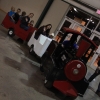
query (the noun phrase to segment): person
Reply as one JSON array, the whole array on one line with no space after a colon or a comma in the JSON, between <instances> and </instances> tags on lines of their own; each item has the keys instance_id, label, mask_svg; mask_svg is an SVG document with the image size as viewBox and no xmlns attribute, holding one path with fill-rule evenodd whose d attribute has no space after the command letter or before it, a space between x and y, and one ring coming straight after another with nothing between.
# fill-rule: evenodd
<instances>
[{"instance_id":1,"label":"person","mask_svg":"<svg viewBox=\"0 0 100 100\"><path fill-rule=\"evenodd\" d=\"M100 81L97 89L96 92L96 93L100 98Z\"/></svg>"},{"instance_id":2,"label":"person","mask_svg":"<svg viewBox=\"0 0 100 100\"><path fill-rule=\"evenodd\" d=\"M54 35L54 33L51 33L49 36L49 38L53 39Z\"/></svg>"},{"instance_id":3,"label":"person","mask_svg":"<svg viewBox=\"0 0 100 100\"><path fill-rule=\"evenodd\" d=\"M35 40L39 40L38 39L41 34L46 36L49 37L49 33L52 27L52 25L50 24L46 24L48 25L44 25L39 28L36 32L34 36ZM43 63L40 59L40 64L41 62L40 67L40 71L43 72L44 72ZM34 45L33 46L34 48Z\"/></svg>"},{"instance_id":4,"label":"person","mask_svg":"<svg viewBox=\"0 0 100 100\"><path fill-rule=\"evenodd\" d=\"M35 14L31 13L29 15L22 18L21 22L20 27L27 31L29 28L28 24L30 20L30 17L31 19L34 15Z\"/></svg>"},{"instance_id":5,"label":"person","mask_svg":"<svg viewBox=\"0 0 100 100\"><path fill-rule=\"evenodd\" d=\"M20 16L20 21L24 16L25 18L26 13L27 12L23 11Z\"/></svg>"},{"instance_id":6,"label":"person","mask_svg":"<svg viewBox=\"0 0 100 100\"><path fill-rule=\"evenodd\" d=\"M95 71L92 75L93 76L89 76L91 77L87 80L90 82L96 77L100 74L100 53L98 57L99 57L99 59L97 64L98 66Z\"/></svg>"},{"instance_id":7,"label":"person","mask_svg":"<svg viewBox=\"0 0 100 100\"><path fill-rule=\"evenodd\" d=\"M13 22L16 23L18 22L20 15L18 14L22 11L20 10L22 9L18 8L16 13L11 16Z\"/></svg>"},{"instance_id":8,"label":"person","mask_svg":"<svg viewBox=\"0 0 100 100\"><path fill-rule=\"evenodd\" d=\"M65 48L69 48L70 46L74 47L72 48L77 50L78 49L78 45L76 44L76 40L71 46L71 44L70 40L66 40L61 44L63 44Z\"/></svg>"},{"instance_id":9,"label":"person","mask_svg":"<svg viewBox=\"0 0 100 100\"><path fill-rule=\"evenodd\" d=\"M44 35L48 37L49 35L50 29L51 31L52 25L50 24L46 24L48 25L44 25L39 28L36 32L34 38L37 40L39 38L40 34Z\"/></svg>"},{"instance_id":10,"label":"person","mask_svg":"<svg viewBox=\"0 0 100 100\"><path fill-rule=\"evenodd\" d=\"M28 26L33 26L34 22L32 19L29 24L28 22Z\"/></svg>"},{"instance_id":11,"label":"person","mask_svg":"<svg viewBox=\"0 0 100 100\"><path fill-rule=\"evenodd\" d=\"M11 9L12 10L8 12L8 14L10 17L15 14L15 9L12 5Z\"/></svg>"}]
</instances>

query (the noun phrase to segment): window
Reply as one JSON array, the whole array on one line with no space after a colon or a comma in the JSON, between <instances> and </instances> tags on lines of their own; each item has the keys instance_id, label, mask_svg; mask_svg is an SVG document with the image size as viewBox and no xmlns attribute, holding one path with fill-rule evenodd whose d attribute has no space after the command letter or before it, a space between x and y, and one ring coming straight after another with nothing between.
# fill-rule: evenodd
<instances>
[{"instance_id":1,"label":"window","mask_svg":"<svg viewBox=\"0 0 100 100\"><path fill-rule=\"evenodd\" d=\"M83 34L84 34L89 37L90 37L92 33L91 34L91 30L87 29L86 29Z\"/></svg>"},{"instance_id":2,"label":"window","mask_svg":"<svg viewBox=\"0 0 100 100\"><path fill-rule=\"evenodd\" d=\"M94 30L97 25L99 21L100 20L98 20L94 18L88 20L90 21L87 27L92 30Z\"/></svg>"},{"instance_id":3,"label":"window","mask_svg":"<svg viewBox=\"0 0 100 100\"><path fill-rule=\"evenodd\" d=\"M96 30L96 31L100 32L100 23L99 25Z\"/></svg>"},{"instance_id":4,"label":"window","mask_svg":"<svg viewBox=\"0 0 100 100\"><path fill-rule=\"evenodd\" d=\"M72 19L76 21L81 24L81 25L86 26L89 21L89 19L92 17L88 15L83 12L82 12L77 9L73 7L71 7L69 11L66 16L67 16Z\"/></svg>"},{"instance_id":5,"label":"window","mask_svg":"<svg viewBox=\"0 0 100 100\"><path fill-rule=\"evenodd\" d=\"M93 40L96 45L99 46L100 44L100 39L96 36L94 36Z\"/></svg>"},{"instance_id":6,"label":"window","mask_svg":"<svg viewBox=\"0 0 100 100\"><path fill-rule=\"evenodd\" d=\"M69 28L72 23L66 20L63 25L61 29L62 32L62 28L65 27Z\"/></svg>"}]
</instances>

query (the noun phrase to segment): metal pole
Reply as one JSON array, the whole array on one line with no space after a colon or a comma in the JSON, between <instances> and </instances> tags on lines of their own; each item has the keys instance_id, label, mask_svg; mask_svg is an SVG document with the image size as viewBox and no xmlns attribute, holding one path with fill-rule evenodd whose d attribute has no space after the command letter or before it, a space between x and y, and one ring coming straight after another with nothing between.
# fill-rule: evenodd
<instances>
[{"instance_id":1,"label":"metal pole","mask_svg":"<svg viewBox=\"0 0 100 100\"><path fill-rule=\"evenodd\" d=\"M36 24L35 25L36 28L38 28L43 20L45 16L48 11L54 0L48 0L48 1L45 7L38 20Z\"/></svg>"}]
</instances>

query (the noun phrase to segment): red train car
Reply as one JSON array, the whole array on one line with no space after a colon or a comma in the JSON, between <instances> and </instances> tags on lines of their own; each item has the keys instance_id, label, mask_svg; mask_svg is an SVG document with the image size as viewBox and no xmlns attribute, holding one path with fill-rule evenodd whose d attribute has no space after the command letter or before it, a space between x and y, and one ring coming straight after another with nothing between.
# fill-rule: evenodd
<instances>
[{"instance_id":1,"label":"red train car","mask_svg":"<svg viewBox=\"0 0 100 100\"><path fill-rule=\"evenodd\" d=\"M21 24L20 19L15 25L15 23L11 21L11 19L8 14L8 12L1 24L3 26L8 29L10 29L8 31L8 35L12 37L16 35L17 36L23 40L26 41L28 41L35 30L36 30L38 29L34 27L30 27L29 30L26 31L20 27L20 22Z\"/></svg>"}]
</instances>

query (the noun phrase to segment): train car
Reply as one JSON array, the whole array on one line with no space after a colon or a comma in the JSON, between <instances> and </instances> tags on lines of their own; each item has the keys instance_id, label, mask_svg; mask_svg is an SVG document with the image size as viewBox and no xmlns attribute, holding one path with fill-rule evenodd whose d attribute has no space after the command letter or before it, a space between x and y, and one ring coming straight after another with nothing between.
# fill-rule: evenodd
<instances>
[{"instance_id":1,"label":"train car","mask_svg":"<svg viewBox=\"0 0 100 100\"><path fill-rule=\"evenodd\" d=\"M20 27L21 20L20 22L20 20L15 24L11 19L8 14L8 12L1 24L3 26L7 29L8 29L8 35L12 37L16 35L17 36L23 40L26 41L28 41L33 33L34 33L35 29L36 30L38 29L34 27L30 27L29 30L26 31Z\"/></svg>"},{"instance_id":2,"label":"train car","mask_svg":"<svg viewBox=\"0 0 100 100\"><path fill-rule=\"evenodd\" d=\"M96 44L86 36L77 31L64 27L63 30L64 35L63 36L58 45L54 51L51 57L52 61L54 66L49 69L50 70L48 74L46 76L45 82L44 84L46 88L50 88L54 87L58 90L65 95L66 100L67 100L67 97L70 96L72 100L73 99L77 98L77 96L83 96L89 84L89 83L85 77L85 76L87 72L87 68L86 63L90 58L94 51L94 50L98 48ZM64 45L64 42L63 42L68 34L72 34L71 38L70 38L69 42L65 42L68 43L68 44ZM73 45L76 41L78 37L79 36L81 37L79 41L78 43L77 41L77 47L76 49ZM86 56L90 48L91 49L92 49L90 54L87 55L89 56ZM67 45L67 47L65 46Z\"/></svg>"}]
</instances>

